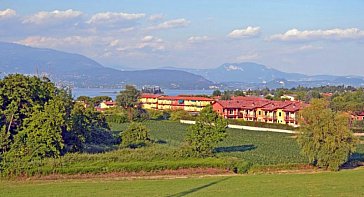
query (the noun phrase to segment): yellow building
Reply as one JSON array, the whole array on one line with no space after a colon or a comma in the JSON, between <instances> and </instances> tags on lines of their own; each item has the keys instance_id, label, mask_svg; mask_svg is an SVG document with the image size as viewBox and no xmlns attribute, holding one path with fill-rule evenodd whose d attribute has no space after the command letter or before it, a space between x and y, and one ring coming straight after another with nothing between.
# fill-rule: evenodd
<instances>
[{"instance_id":1,"label":"yellow building","mask_svg":"<svg viewBox=\"0 0 364 197\"><path fill-rule=\"evenodd\" d=\"M183 96L163 96L157 95L143 94L141 98L140 97L140 102L143 108L146 109L170 110L184 110L190 112L198 112L208 105L212 104L215 101L212 99L203 97Z\"/></svg>"},{"instance_id":2,"label":"yellow building","mask_svg":"<svg viewBox=\"0 0 364 197\"><path fill-rule=\"evenodd\" d=\"M151 94L143 94L139 100L139 101L141 104L143 109L158 109L158 98L162 96L161 95Z\"/></svg>"}]
</instances>

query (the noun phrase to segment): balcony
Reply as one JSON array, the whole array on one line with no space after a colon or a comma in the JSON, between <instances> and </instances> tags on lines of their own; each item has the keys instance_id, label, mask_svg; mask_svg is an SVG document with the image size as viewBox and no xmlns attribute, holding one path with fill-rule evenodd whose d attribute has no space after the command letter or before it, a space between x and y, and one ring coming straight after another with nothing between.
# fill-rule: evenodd
<instances>
[{"instance_id":1,"label":"balcony","mask_svg":"<svg viewBox=\"0 0 364 197\"><path fill-rule=\"evenodd\" d=\"M290 117L286 117L285 120L287 122L295 122L298 121L294 118Z\"/></svg>"},{"instance_id":2,"label":"balcony","mask_svg":"<svg viewBox=\"0 0 364 197\"><path fill-rule=\"evenodd\" d=\"M264 117L265 120L270 121L276 121L277 119L277 117L273 116L268 116Z\"/></svg>"}]
</instances>

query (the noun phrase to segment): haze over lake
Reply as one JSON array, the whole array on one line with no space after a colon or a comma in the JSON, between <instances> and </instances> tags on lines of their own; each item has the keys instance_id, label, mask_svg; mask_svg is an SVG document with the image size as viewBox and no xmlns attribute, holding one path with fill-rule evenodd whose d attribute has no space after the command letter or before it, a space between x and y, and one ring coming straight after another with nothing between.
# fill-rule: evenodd
<instances>
[{"instance_id":1,"label":"haze over lake","mask_svg":"<svg viewBox=\"0 0 364 197\"><path fill-rule=\"evenodd\" d=\"M116 96L121 89L117 88L75 88L73 89L72 90L72 94L74 98L76 98L80 96L87 96L91 97L100 96L109 96L113 98L115 100ZM173 96L178 95L200 95L202 94L207 95L211 95L213 91L214 90L177 90L169 89L165 89L161 91L163 91L165 95L169 95Z\"/></svg>"}]
</instances>

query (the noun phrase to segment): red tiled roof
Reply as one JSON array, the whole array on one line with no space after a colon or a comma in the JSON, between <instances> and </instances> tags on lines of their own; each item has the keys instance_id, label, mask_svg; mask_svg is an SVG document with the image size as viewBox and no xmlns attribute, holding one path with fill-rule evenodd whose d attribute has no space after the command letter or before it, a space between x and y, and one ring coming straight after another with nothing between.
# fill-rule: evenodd
<instances>
[{"instance_id":1,"label":"red tiled roof","mask_svg":"<svg viewBox=\"0 0 364 197\"><path fill-rule=\"evenodd\" d=\"M300 102L294 101L273 101L265 99L260 99L252 100L250 99L246 100L242 100L239 99L235 100L220 100L216 102L216 104L220 104L223 108L238 108L243 109L250 110L258 108L262 108L263 110L272 111L276 110L277 109L283 109L283 111L292 112L298 111L304 107L304 104Z\"/></svg>"},{"instance_id":2,"label":"red tiled roof","mask_svg":"<svg viewBox=\"0 0 364 197\"><path fill-rule=\"evenodd\" d=\"M162 96L163 95L155 94L143 94L142 93L141 98L158 98Z\"/></svg>"},{"instance_id":3,"label":"red tiled roof","mask_svg":"<svg viewBox=\"0 0 364 197\"><path fill-rule=\"evenodd\" d=\"M215 102L217 103L215 104L219 104L224 108L241 108L243 104L241 101L235 100L220 100Z\"/></svg>"},{"instance_id":4,"label":"red tiled roof","mask_svg":"<svg viewBox=\"0 0 364 197\"><path fill-rule=\"evenodd\" d=\"M283 108L283 111L288 112L293 112L298 111L304 108L305 106L305 104L301 102L291 102L291 104Z\"/></svg>"},{"instance_id":5,"label":"red tiled roof","mask_svg":"<svg viewBox=\"0 0 364 197\"><path fill-rule=\"evenodd\" d=\"M234 100L238 100L253 101L258 101L269 100L267 99L254 96L232 96L231 99Z\"/></svg>"},{"instance_id":6,"label":"red tiled roof","mask_svg":"<svg viewBox=\"0 0 364 197\"><path fill-rule=\"evenodd\" d=\"M196 97L190 96L192 97L188 96L162 96L158 98L161 100L191 100L206 101L214 101L213 99L204 97Z\"/></svg>"},{"instance_id":7,"label":"red tiled roof","mask_svg":"<svg viewBox=\"0 0 364 197\"><path fill-rule=\"evenodd\" d=\"M364 111L360 112L355 115L360 116L364 116Z\"/></svg>"},{"instance_id":8,"label":"red tiled roof","mask_svg":"<svg viewBox=\"0 0 364 197\"><path fill-rule=\"evenodd\" d=\"M116 105L116 102L112 101L105 101L104 103L107 105Z\"/></svg>"},{"instance_id":9,"label":"red tiled roof","mask_svg":"<svg viewBox=\"0 0 364 197\"><path fill-rule=\"evenodd\" d=\"M281 109L288 106L292 104L292 102L286 101L271 101L268 105L264 106L263 110L272 111L277 109Z\"/></svg>"}]
</instances>

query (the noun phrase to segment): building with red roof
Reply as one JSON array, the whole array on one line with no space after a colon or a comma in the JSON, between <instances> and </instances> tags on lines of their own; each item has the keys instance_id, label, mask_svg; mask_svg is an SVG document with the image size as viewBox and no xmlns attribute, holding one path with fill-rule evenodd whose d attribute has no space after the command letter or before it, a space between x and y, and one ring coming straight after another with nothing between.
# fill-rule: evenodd
<instances>
[{"instance_id":1,"label":"building with red roof","mask_svg":"<svg viewBox=\"0 0 364 197\"><path fill-rule=\"evenodd\" d=\"M142 94L140 99L139 100L140 104L141 103L142 108L147 109L156 109L154 110L158 109L158 98L159 98L163 95L155 94L144 94L146 93Z\"/></svg>"},{"instance_id":2,"label":"building with red roof","mask_svg":"<svg viewBox=\"0 0 364 197\"><path fill-rule=\"evenodd\" d=\"M186 95L180 96L155 95L147 94L142 94L140 99L140 103L141 103L143 108L146 109L167 110L184 110L190 112L198 112L208 105L211 105L214 101L214 99L204 97L190 96Z\"/></svg>"},{"instance_id":3,"label":"building with red roof","mask_svg":"<svg viewBox=\"0 0 364 197\"><path fill-rule=\"evenodd\" d=\"M102 111L100 112L104 111L109 108L115 107L117 105L116 102L112 101L102 101L95 109L98 111Z\"/></svg>"},{"instance_id":4,"label":"building with red roof","mask_svg":"<svg viewBox=\"0 0 364 197\"><path fill-rule=\"evenodd\" d=\"M304 107L303 103L296 101L273 101L257 97L242 97L236 98L236 97L231 100L220 100L216 101L213 105L213 109L218 113L225 118L237 119L241 119L247 121L256 121L260 122L273 123L288 124L294 126L298 126L298 117L297 112Z\"/></svg>"}]
</instances>

